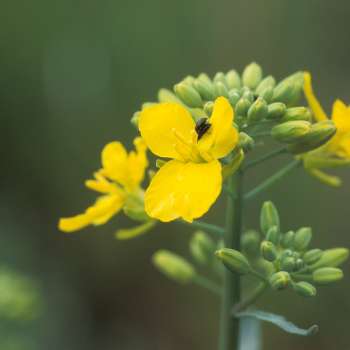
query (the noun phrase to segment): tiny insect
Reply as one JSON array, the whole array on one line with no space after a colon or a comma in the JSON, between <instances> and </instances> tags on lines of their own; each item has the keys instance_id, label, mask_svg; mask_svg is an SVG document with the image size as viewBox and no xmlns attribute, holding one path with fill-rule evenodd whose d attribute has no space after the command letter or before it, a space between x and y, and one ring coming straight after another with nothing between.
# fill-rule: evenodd
<instances>
[{"instance_id":1,"label":"tiny insect","mask_svg":"<svg viewBox=\"0 0 350 350\"><path fill-rule=\"evenodd\" d=\"M196 131L198 136L198 140L200 140L206 132L210 129L211 125L211 124L207 122L208 118L204 117L199 119L198 119L196 123L195 130Z\"/></svg>"}]
</instances>

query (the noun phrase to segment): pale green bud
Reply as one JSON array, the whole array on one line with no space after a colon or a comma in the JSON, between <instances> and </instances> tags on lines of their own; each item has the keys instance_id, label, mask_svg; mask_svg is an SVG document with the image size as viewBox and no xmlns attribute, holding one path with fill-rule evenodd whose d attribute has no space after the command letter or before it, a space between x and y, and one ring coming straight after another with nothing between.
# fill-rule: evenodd
<instances>
[{"instance_id":1,"label":"pale green bud","mask_svg":"<svg viewBox=\"0 0 350 350\"><path fill-rule=\"evenodd\" d=\"M276 247L272 242L268 241L263 241L262 243L261 241L260 251L261 249L261 254L265 260L272 262L276 260L277 256L277 251Z\"/></svg>"},{"instance_id":2,"label":"pale green bud","mask_svg":"<svg viewBox=\"0 0 350 350\"><path fill-rule=\"evenodd\" d=\"M182 257L169 251L165 250L159 250L153 255L152 259L153 263L157 269L171 279L175 280L177 282L184 284L191 282L195 276L196 272L193 266L186 260Z\"/></svg>"},{"instance_id":3,"label":"pale green bud","mask_svg":"<svg viewBox=\"0 0 350 350\"><path fill-rule=\"evenodd\" d=\"M308 121L310 122L312 118L311 113L309 109L305 107L290 107L292 108L288 108L284 114L281 120L281 122L284 122L296 120L303 120Z\"/></svg>"},{"instance_id":4,"label":"pale green bud","mask_svg":"<svg viewBox=\"0 0 350 350\"><path fill-rule=\"evenodd\" d=\"M289 231L284 234L283 235L281 240L281 244L283 248L291 248L293 247L295 232L293 231Z\"/></svg>"},{"instance_id":5,"label":"pale green bud","mask_svg":"<svg viewBox=\"0 0 350 350\"><path fill-rule=\"evenodd\" d=\"M286 110L286 106L284 103L280 102L274 102L276 103L269 104L268 107L268 112L266 117L267 119L276 120L282 117Z\"/></svg>"},{"instance_id":6,"label":"pale green bud","mask_svg":"<svg viewBox=\"0 0 350 350\"><path fill-rule=\"evenodd\" d=\"M303 259L306 264L310 265L316 263L322 256L323 255L323 251L320 249L312 249L308 251L303 255Z\"/></svg>"},{"instance_id":7,"label":"pale green bud","mask_svg":"<svg viewBox=\"0 0 350 350\"><path fill-rule=\"evenodd\" d=\"M266 235L266 240L271 242L277 245L279 242L280 233L277 227L278 226L272 226L268 231Z\"/></svg>"},{"instance_id":8,"label":"pale green bud","mask_svg":"<svg viewBox=\"0 0 350 350\"><path fill-rule=\"evenodd\" d=\"M266 102L263 98L259 97L251 106L249 109L247 114L248 118L248 122L252 122L257 121L264 119L267 115L268 111L267 103Z\"/></svg>"},{"instance_id":9,"label":"pale green bud","mask_svg":"<svg viewBox=\"0 0 350 350\"><path fill-rule=\"evenodd\" d=\"M241 274L246 274L250 272L251 271L251 267L247 259L243 254L236 250L227 248L223 248L221 249L216 251L215 254L217 257L230 271Z\"/></svg>"},{"instance_id":10,"label":"pale green bud","mask_svg":"<svg viewBox=\"0 0 350 350\"><path fill-rule=\"evenodd\" d=\"M305 263L304 263L303 259L299 258L297 259L296 259L295 263L296 269L297 271L305 267Z\"/></svg>"},{"instance_id":11,"label":"pale green bud","mask_svg":"<svg viewBox=\"0 0 350 350\"><path fill-rule=\"evenodd\" d=\"M131 194L126 197L125 203L123 207L124 214L130 218L137 221L144 222L149 220L149 216L146 213L144 207L144 193L143 191L139 191L134 194L131 195Z\"/></svg>"},{"instance_id":12,"label":"pale green bud","mask_svg":"<svg viewBox=\"0 0 350 350\"><path fill-rule=\"evenodd\" d=\"M311 124L306 121L290 121L274 126L271 130L271 136L277 140L284 143L295 143L303 139L303 138L311 129Z\"/></svg>"},{"instance_id":13,"label":"pale green bud","mask_svg":"<svg viewBox=\"0 0 350 350\"><path fill-rule=\"evenodd\" d=\"M252 91L247 87L243 87L241 90L242 96L242 98L245 98L251 102L249 103L253 103L254 101L254 95Z\"/></svg>"},{"instance_id":14,"label":"pale green bud","mask_svg":"<svg viewBox=\"0 0 350 350\"><path fill-rule=\"evenodd\" d=\"M298 72L288 77L283 80L275 87L273 97L273 102L282 102L288 105L290 105L297 101L300 98L303 86L303 72Z\"/></svg>"},{"instance_id":15,"label":"pale green bud","mask_svg":"<svg viewBox=\"0 0 350 350\"><path fill-rule=\"evenodd\" d=\"M190 76L186 76L183 80L184 83L190 85L188 86L193 86L195 79L193 76L189 75Z\"/></svg>"},{"instance_id":16,"label":"pale green bud","mask_svg":"<svg viewBox=\"0 0 350 350\"><path fill-rule=\"evenodd\" d=\"M283 251L281 255L281 259L288 258L286 257L291 257L295 258L294 253L291 249L287 249Z\"/></svg>"},{"instance_id":17,"label":"pale green bud","mask_svg":"<svg viewBox=\"0 0 350 350\"><path fill-rule=\"evenodd\" d=\"M202 102L203 104L201 97L197 91L191 86L183 82L179 83L174 86L174 90L177 96L188 106L194 108L198 107L202 107Z\"/></svg>"},{"instance_id":18,"label":"pale green bud","mask_svg":"<svg viewBox=\"0 0 350 350\"><path fill-rule=\"evenodd\" d=\"M171 91L167 89L163 88L158 91L158 98L159 102L165 103L169 102L173 103L177 103L182 104L181 100Z\"/></svg>"},{"instance_id":19,"label":"pale green bud","mask_svg":"<svg viewBox=\"0 0 350 350\"><path fill-rule=\"evenodd\" d=\"M281 272L277 272L270 276L269 280L270 286L271 284L272 289L277 290L281 290L287 288L291 280L289 273L284 271L279 271Z\"/></svg>"},{"instance_id":20,"label":"pale green bud","mask_svg":"<svg viewBox=\"0 0 350 350\"><path fill-rule=\"evenodd\" d=\"M248 87L252 89L254 89L258 86L262 79L263 72L261 66L254 62L245 67L245 68L242 74L242 79L243 85Z\"/></svg>"},{"instance_id":21,"label":"pale green bud","mask_svg":"<svg viewBox=\"0 0 350 350\"><path fill-rule=\"evenodd\" d=\"M198 262L202 264L206 264L212 261L216 247L213 241L205 232L201 231L196 231L198 232L195 232L190 242L190 250L192 254L192 255Z\"/></svg>"},{"instance_id":22,"label":"pale green bud","mask_svg":"<svg viewBox=\"0 0 350 350\"><path fill-rule=\"evenodd\" d=\"M194 87L199 93L204 100L214 100L216 95L215 96L215 91L213 83L211 81L209 82L203 79L196 79L193 84Z\"/></svg>"},{"instance_id":23,"label":"pale green bud","mask_svg":"<svg viewBox=\"0 0 350 350\"><path fill-rule=\"evenodd\" d=\"M281 261L281 270L285 271L290 272L294 271L296 267L296 263L295 258L291 257L284 257Z\"/></svg>"},{"instance_id":24,"label":"pale green bud","mask_svg":"<svg viewBox=\"0 0 350 350\"><path fill-rule=\"evenodd\" d=\"M134 113L130 121L131 121L131 124L135 126L137 128L138 128L138 124L140 115L140 111L138 111Z\"/></svg>"},{"instance_id":25,"label":"pale green bud","mask_svg":"<svg viewBox=\"0 0 350 350\"><path fill-rule=\"evenodd\" d=\"M344 263L348 258L349 254L349 250L346 248L332 248L334 249L329 249L324 251L320 259L316 262L310 266L310 269L314 270L318 268L325 267L337 267Z\"/></svg>"},{"instance_id":26,"label":"pale green bud","mask_svg":"<svg viewBox=\"0 0 350 350\"><path fill-rule=\"evenodd\" d=\"M239 74L234 70L230 70L226 75L226 80L228 88L231 89L237 88L237 89L241 87L241 80Z\"/></svg>"},{"instance_id":27,"label":"pale green bud","mask_svg":"<svg viewBox=\"0 0 350 350\"><path fill-rule=\"evenodd\" d=\"M342 279L343 277L343 273L341 269L332 267L324 267L318 269L314 271L312 276L314 281L315 282L319 284L326 284L338 281Z\"/></svg>"},{"instance_id":28,"label":"pale green bud","mask_svg":"<svg viewBox=\"0 0 350 350\"><path fill-rule=\"evenodd\" d=\"M274 88L276 84L276 82L273 76L270 75L266 77L260 82L255 91L258 95L260 95L268 88Z\"/></svg>"},{"instance_id":29,"label":"pale green bud","mask_svg":"<svg viewBox=\"0 0 350 350\"><path fill-rule=\"evenodd\" d=\"M306 249L311 241L312 237L312 229L309 227L302 227L295 233L294 240L293 244L295 249L298 251L302 251Z\"/></svg>"},{"instance_id":30,"label":"pale green bud","mask_svg":"<svg viewBox=\"0 0 350 350\"><path fill-rule=\"evenodd\" d=\"M328 142L331 137L335 134L336 130L335 124L330 120L323 121L313 124L312 124L311 128L307 134L297 143L288 147L289 151L295 154L303 153L314 149L319 147L325 143Z\"/></svg>"},{"instance_id":31,"label":"pale green bud","mask_svg":"<svg viewBox=\"0 0 350 350\"><path fill-rule=\"evenodd\" d=\"M260 243L260 236L258 232L254 230L249 230L245 232L244 232L241 238L241 244L242 250L247 256L252 257L257 257L259 253Z\"/></svg>"},{"instance_id":32,"label":"pale green bud","mask_svg":"<svg viewBox=\"0 0 350 350\"><path fill-rule=\"evenodd\" d=\"M274 89L272 87L268 87L260 93L259 96L262 98L268 103L272 100Z\"/></svg>"},{"instance_id":33,"label":"pale green bud","mask_svg":"<svg viewBox=\"0 0 350 350\"><path fill-rule=\"evenodd\" d=\"M265 236L267 234L270 228L275 227L276 227L279 232L280 230L280 222L279 215L277 209L271 201L265 201L263 205L260 214L260 224L261 230Z\"/></svg>"},{"instance_id":34,"label":"pale green bud","mask_svg":"<svg viewBox=\"0 0 350 350\"><path fill-rule=\"evenodd\" d=\"M198 75L197 79L202 81L208 84L212 84L212 81L209 76L205 73L202 73Z\"/></svg>"},{"instance_id":35,"label":"pale green bud","mask_svg":"<svg viewBox=\"0 0 350 350\"><path fill-rule=\"evenodd\" d=\"M251 102L248 99L244 98L240 98L236 104L235 107L235 115L238 116L245 116L248 111L249 107L251 106Z\"/></svg>"},{"instance_id":36,"label":"pale green bud","mask_svg":"<svg viewBox=\"0 0 350 350\"><path fill-rule=\"evenodd\" d=\"M213 111L214 106L214 102L210 101L208 101L204 106L204 112L205 112L207 116L211 116L211 115Z\"/></svg>"},{"instance_id":37,"label":"pale green bud","mask_svg":"<svg viewBox=\"0 0 350 350\"><path fill-rule=\"evenodd\" d=\"M220 81L217 81L215 82L214 83L215 94L217 98L218 97L222 96L228 98L228 92L227 88L224 83Z\"/></svg>"},{"instance_id":38,"label":"pale green bud","mask_svg":"<svg viewBox=\"0 0 350 350\"><path fill-rule=\"evenodd\" d=\"M255 143L254 139L247 134L243 132L241 132L240 131L239 136L238 146L242 148L245 152L249 151L253 149L255 145Z\"/></svg>"},{"instance_id":39,"label":"pale green bud","mask_svg":"<svg viewBox=\"0 0 350 350\"><path fill-rule=\"evenodd\" d=\"M213 83L219 82L223 83L227 89L227 87L228 87L225 75L223 72L217 72L214 77L213 81L215 82Z\"/></svg>"},{"instance_id":40,"label":"pale green bud","mask_svg":"<svg viewBox=\"0 0 350 350\"><path fill-rule=\"evenodd\" d=\"M297 283L295 283L291 286L293 286L293 290L300 295L306 297L312 297L316 296L317 292L316 288L311 284L307 282L303 281Z\"/></svg>"},{"instance_id":41,"label":"pale green bud","mask_svg":"<svg viewBox=\"0 0 350 350\"><path fill-rule=\"evenodd\" d=\"M230 102L232 106L235 106L239 100L241 96L238 90L237 89L233 89L228 92L228 97Z\"/></svg>"}]
</instances>

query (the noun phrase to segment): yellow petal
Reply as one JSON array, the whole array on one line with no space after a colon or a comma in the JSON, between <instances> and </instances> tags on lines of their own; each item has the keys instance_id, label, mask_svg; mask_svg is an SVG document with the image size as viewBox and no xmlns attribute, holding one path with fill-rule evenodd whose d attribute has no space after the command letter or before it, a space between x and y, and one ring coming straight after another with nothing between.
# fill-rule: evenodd
<instances>
[{"instance_id":1,"label":"yellow petal","mask_svg":"<svg viewBox=\"0 0 350 350\"><path fill-rule=\"evenodd\" d=\"M215 102L212 115L209 120L211 127L203 136L198 143L199 150L204 153L209 153L213 157L217 159L225 156L233 150L237 144L238 140L238 131L233 127L234 112L230 104L227 99L223 97L218 97Z\"/></svg>"},{"instance_id":2,"label":"yellow petal","mask_svg":"<svg viewBox=\"0 0 350 350\"><path fill-rule=\"evenodd\" d=\"M85 183L86 187L92 190L105 194L119 192L117 193L122 193L121 189L116 183L112 183L107 180L99 171L94 174L95 180L91 180L91 179L85 181Z\"/></svg>"},{"instance_id":3,"label":"yellow petal","mask_svg":"<svg viewBox=\"0 0 350 350\"><path fill-rule=\"evenodd\" d=\"M148 215L161 221L166 222L181 218L189 222L205 214L220 194L222 185L221 164L216 160L209 163L184 163L176 160L172 160L162 166L152 180L145 194L145 209Z\"/></svg>"},{"instance_id":4,"label":"yellow petal","mask_svg":"<svg viewBox=\"0 0 350 350\"><path fill-rule=\"evenodd\" d=\"M60 218L58 226L60 230L67 233L79 230L87 226L91 223L90 217L86 214L82 214L67 218Z\"/></svg>"},{"instance_id":5,"label":"yellow petal","mask_svg":"<svg viewBox=\"0 0 350 350\"><path fill-rule=\"evenodd\" d=\"M134 141L136 152L130 152L128 159L128 164L129 184L132 188L138 186L142 182L144 178L145 170L148 165L148 161L146 156L146 152L147 148L145 142L141 137L137 137Z\"/></svg>"},{"instance_id":6,"label":"yellow petal","mask_svg":"<svg viewBox=\"0 0 350 350\"><path fill-rule=\"evenodd\" d=\"M102 157L103 174L111 179L120 183L124 185L127 181L128 177L127 166L127 160L128 156L126 151L123 145L119 142L111 142L104 147L101 157Z\"/></svg>"},{"instance_id":7,"label":"yellow petal","mask_svg":"<svg viewBox=\"0 0 350 350\"><path fill-rule=\"evenodd\" d=\"M313 113L316 120L318 121L327 120L327 116L318 100L317 99L313 91L311 80L311 75L309 72L305 72L304 75L304 93L308 103Z\"/></svg>"},{"instance_id":8,"label":"yellow petal","mask_svg":"<svg viewBox=\"0 0 350 350\"><path fill-rule=\"evenodd\" d=\"M149 107L142 110L139 120L139 128L141 135L152 152L156 155L161 157L180 159L184 158L176 151L176 145L180 144L181 146L192 143L195 124L190 114L185 108L178 104L174 103L161 103Z\"/></svg>"},{"instance_id":9,"label":"yellow petal","mask_svg":"<svg viewBox=\"0 0 350 350\"><path fill-rule=\"evenodd\" d=\"M341 100L337 99L333 104L332 119L334 122L337 128L337 132L343 133L347 133L350 132L350 111L349 107L344 104Z\"/></svg>"}]
</instances>

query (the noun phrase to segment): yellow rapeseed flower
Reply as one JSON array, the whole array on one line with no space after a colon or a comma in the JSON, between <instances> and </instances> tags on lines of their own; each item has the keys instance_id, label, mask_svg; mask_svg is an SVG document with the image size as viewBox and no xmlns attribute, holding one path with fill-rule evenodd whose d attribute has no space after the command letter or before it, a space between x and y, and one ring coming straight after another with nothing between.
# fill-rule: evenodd
<instances>
[{"instance_id":1,"label":"yellow rapeseed flower","mask_svg":"<svg viewBox=\"0 0 350 350\"><path fill-rule=\"evenodd\" d=\"M347 165L350 163L350 106L345 105L341 100L337 99L333 104L331 119L334 123L337 129L336 133L326 144L313 151L306 153L303 157L305 167L309 172L328 184L336 186L340 185L340 180L336 177L327 175L319 170L321 168L326 168L337 167ZM326 114L320 103L317 99L312 88L311 75L309 72L304 72L304 93L316 121L323 121L329 119Z\"/></svg>"},{"instance_id":2,"label":"yellow rapeseed flower","mask_svg":"<svg viewBox=\"0 0 350 350\"><path fill-rule=\"evenodd\" d=\"M146 108L141 112L139 122L139 130L149 149L157 156L171 159L162 166L153 178L145 194L145 209L148 216L167 222L180 218L190 222L206 213L220 194L222 186L222 167L219 159L229 154L236 146L238 142L238 132L233 126L234 112L229 102L223 97L218 97L215 102L213 112L209 119L195 123L190 114L182 105L175 103L161 103Z\"/></svg>"},{"instance_id":3,"label":"yellow rapeseed flower","mask_svg":"<svg viewBox=\"0 0 350 350\"><path fill-rule=\"evenodd\" d=\"M138 137L133 141L136 149L128 154L123 145L119 142L112 142L106 145L101 154L102 168L94 174L95 179L85 181L86 187L102 194L97 199L93 205L86 209L84 213L68 218L61 218L59 222L59 229L65 232L71 232L79 230L89 225L101 225L105 223L122 209L129 205L129 203L135 203L135 199L143 196L143 192L140 187L148 163L146 155L146 146L142 138Z\"/></svg>"}]
</instances>

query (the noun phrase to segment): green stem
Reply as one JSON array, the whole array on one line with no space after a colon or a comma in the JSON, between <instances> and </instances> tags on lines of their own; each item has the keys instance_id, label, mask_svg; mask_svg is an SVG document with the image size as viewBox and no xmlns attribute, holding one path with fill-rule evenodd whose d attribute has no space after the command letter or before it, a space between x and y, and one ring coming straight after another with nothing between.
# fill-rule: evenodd
<instances>
[{"instance_id":1,"label":"green stem","mask_svg":"<svg viewBox=\"0 0 350 350\"><path fill-rule=\"evenodd\" d=\"M244 197L245 200L249 200L253 198L260 193L268 188L281 179L286 175L289 173L300 164L300 160L294 160L286 166L281 169L259 185L247 193Z\"/></svg>"},{"instance_id":2,"label":"green stem","mask_svg":"<svg viewBox=\"0 0 350 350\"><path fill-rule=\"evenodd\" d=\"M215 294L221 297L222 293L222 291L221 287L214 282L205 277L200 275L196 275L194 278L193 282L199 286L206 289Z\"/></svg>"},{"instance_id":3,"label":"green stem","mask_svg":"<svg viewBox=\"0 0 350 350\"><path fill-rule=\"evenodd\" d=\"M191 223L184 221L180 220L176 222L178 222L185 225L196 228L201 229L209 233L212 233L216 235L223 236L225 233L225 229L221 227L211 224L199 221L194 221Z\"/></svg>"},{"instance_id":4,"label":"green stem","mask_svg":"<svg viewBox=\"0 0 350 350\"><path fill-rule=\"evenodd\" d=\"M256 288L253 292L240 302L234 306L233 310L233 314L235 314L245 309L249 306L256 302L257 299L264 293L268 286L269 285L265 282L261 282Z\"/></svg>"},{"instance_id":5,"label":"green stem","mask_svg":"<svg viewBox=\"0 0 350 350\"><path fill-rule=\"evenodd\" d=\"M238 345L239 319L232 317L231 313L233 306L239 302L240 298L240 276L237 274L233 274L226 269L224 277L224 287L221 311L220 322L219 350L236 350ZM240 250L240 240L242 223L243 201L243 172L238 171L233 178L232 175L228 180L231 191L235 191L237 197L228 196L227 201L226 223L225 246L233 249Z\"/></svg>"},{"instance_id":6,"label":"green stem","mask_svg":"<svg viewBox=\"0 0 350 350\"><path fill-rule=\"evenodd\" d=\"M246 170L258 164L281 154L286 153L287 153L287 149L284 147L281 148L276 150L271 151L273 152L268 153L261 157L253 160L249 162L244 166L244 170Z\"/></svg>"}]
</instances>

